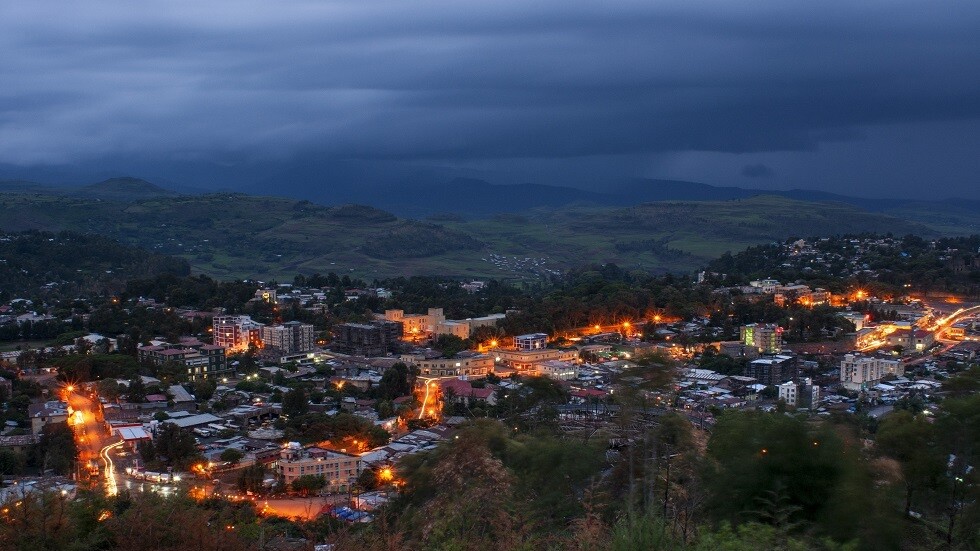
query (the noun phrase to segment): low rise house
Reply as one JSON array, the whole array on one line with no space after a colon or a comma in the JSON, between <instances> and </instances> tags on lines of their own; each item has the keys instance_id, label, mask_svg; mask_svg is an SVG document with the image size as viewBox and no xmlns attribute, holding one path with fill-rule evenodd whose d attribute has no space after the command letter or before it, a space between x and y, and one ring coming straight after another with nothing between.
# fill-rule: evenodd
<instances>
[{"instance_id":1,"label":"low rise house","mask_svg":"<svg viewBox=\"0 0 980 551\"><path fill-rule=\"evenodd\" d=\"M28 435L10 435L0 436L0 450L8 450L20 453L27 452L33 446L40 442L40 436L36 434Z\"/></svg>"},{"instance_id":2,"label":"low rise house","mask_svg":"<svg viewBox=\"0 0 980 551\"><path fill-rule=\"evenodd\" d=\"M444 379L439 382L444 399L453 403L462 403L467 406L477 403L486 403L490 405L496 404L496 391L491 387L485 387L481 388L473 387L469 381L457 379Z\"/></svg>"},{"instance_id":3,"label":"low rise house","mask_svg":"<svg viewBox=\"0 0 980 551\"><path fill-rule=\"evenodd\" d=\"M68 418L70 414L70 408L67 403L60 401L50 401L42 403L28 405L28 412L31 422L32 435L41 433L47 424L65 422Z\"/></svg>"},{"instance_id":4,"label":"low rise house","mask_svg":"<svg viewBox=\"0 0 980 551\"><path fill-rule=\"evenodd\" d=\"M576 365L571 363L557 360L542 361L536 365L536 371L539 376L547 377L552 379L566 381L578 378L578 369Z\"/></svg>"}]
</instances>

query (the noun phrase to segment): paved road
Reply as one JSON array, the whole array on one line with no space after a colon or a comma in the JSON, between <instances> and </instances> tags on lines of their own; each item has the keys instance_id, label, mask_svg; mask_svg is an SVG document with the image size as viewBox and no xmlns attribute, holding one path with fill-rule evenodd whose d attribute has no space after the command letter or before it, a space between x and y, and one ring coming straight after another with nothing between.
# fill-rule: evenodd
<instances>
[{"instance_id":1,"label":"paved road","mask_svg":"<svg viewBox=\"0 0 980 551\"><path fill-rule=\"evenodd\" d=\"M68 392L66 397L73 411L71 421L76 437L76 444L79 450L79 463L83 470L90 465L97 466L105 477L107 493L112 491L118 482L107 448L118 443L118 439L111 437L105 428L98 401L83 393L75 391Z\"/></svg>"},{"instance_id":2,"label":"paved road","mask_svg":"<svg viewBox=\"0 0 980 551\"><path fill-rule=\"evenodd\" d=\"M302 498L262 499L255 500L256 506L261 514L283 516L289 518L299 518L311 520L334 506L347 504L349 498L345 495Z\"/></svg>"}]
</instances>

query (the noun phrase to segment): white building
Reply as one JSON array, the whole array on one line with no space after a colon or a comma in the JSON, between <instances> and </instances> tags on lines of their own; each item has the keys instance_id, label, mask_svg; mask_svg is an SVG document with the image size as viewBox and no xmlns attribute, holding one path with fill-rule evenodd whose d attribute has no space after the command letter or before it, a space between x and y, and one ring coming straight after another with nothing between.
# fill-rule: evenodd
<instances>
[{"instance_id":1,"label":"white building","mask_svg":"<svg viewBox=\"0 0 980 551\"><path fill-rule=\"evenodd\" d=\"M798 385L792 381L791 381L778 385L778 398L790 406L796 406L798 397Z\"/></svg>"},{"instance_id":2,"label":"white building","mask_svg":"<svg viewBox=\"0 0 980 551\"><path fill-rule=\"evenodd\" d=\"M515 345L518 350L525 351L538 350L546 348L547 334L543 333L535 333L531 334L520 335L515 338Z\"/></svg>"},{"instance_id":3,"label":"white building","mask_svg":"<svg viewBox=\"0 0 980 551\"><path fill-rule=\"evenodd\" d=\"M536 370L538 375L557 380L571 380L578 378L578 369L576 365L568 362L553 360L548 360L536 364Z\"/></svg>"},{"instance_id":4,"label":"white building","mask_svg":"<svg viewBox=\"0 0 980 551\"><path fill-rule=\"evenodd\" d=\"M773 294L776 290L776 289L780 284L779 280L769 279L750 281L749 285L754 288L759 289L761 293L768 294Z\"/></svg>"},{"instance_id":5,"label":"white building","mask_svg":"<svg viewBox=\"0 0 980 551\"><path fill-rule=\"evenodd\" d=\"M865 356L858 354L847 354L841 362L840 379L843 386L849 390L857 391L873 387L886 375L891 374L898 376L904 375L904 366L901 361L869 356Z\"/></svg>"}]
</instances>

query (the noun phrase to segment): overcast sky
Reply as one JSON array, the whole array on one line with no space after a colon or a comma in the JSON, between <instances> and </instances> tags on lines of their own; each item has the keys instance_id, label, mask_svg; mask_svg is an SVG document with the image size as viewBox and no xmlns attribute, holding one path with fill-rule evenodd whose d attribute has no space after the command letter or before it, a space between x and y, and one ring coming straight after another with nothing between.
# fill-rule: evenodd
<instances>
[{"instance_id":1,"label":"overcast sky","mask_svg":"<svg viewBox=\"0 0 980 551\"><path fill-rule=\"evenodd\" d=\"M641 176L767 188L811 188L867 196L883 194L980 197L980 1L663 0L578 2L567 0L272 2L196 0L151 3L48 0L0 3L0 163L28 166L88 162L121 163L134 159L164 167L185 160L227 163L307 157L393 160L482 170L511 179L599 188L624 177Z\"/></svg>"}]
</instances>

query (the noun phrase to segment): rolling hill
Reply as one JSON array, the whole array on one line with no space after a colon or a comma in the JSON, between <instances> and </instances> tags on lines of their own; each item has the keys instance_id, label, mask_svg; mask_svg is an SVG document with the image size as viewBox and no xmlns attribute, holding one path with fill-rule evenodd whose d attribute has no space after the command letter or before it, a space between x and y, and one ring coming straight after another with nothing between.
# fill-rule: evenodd
<instances>
[{"instance_id":1,"label":"rolling hill","mask_svg":"<svg viewBox=\"0 0 980 551\"><path fill-rule=\"evenodd\" d=\"M446 216L438 222L404 219L372 207L349 205L329 207L292 199L229 193L202 195L175 195L143 181L106 181L87 193L0 191L0 228L7 230L67 230L102 235L155 252L187 258L194 269L218 277L291 278L294 274L332 271L368 277L416 274L524 278L589 262L614 262L623 266L659 271L685 271L695 269L723 252L788 237L863 232L936 234L935 230L918 223L840 203L808 202L769 195L725 201L664 201L620 208L584 206L535 208L523 214L503 214L472 220Z\"/></svg>"}]
</instances>

